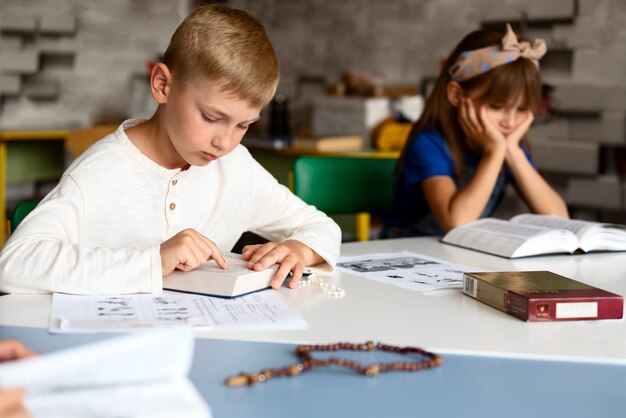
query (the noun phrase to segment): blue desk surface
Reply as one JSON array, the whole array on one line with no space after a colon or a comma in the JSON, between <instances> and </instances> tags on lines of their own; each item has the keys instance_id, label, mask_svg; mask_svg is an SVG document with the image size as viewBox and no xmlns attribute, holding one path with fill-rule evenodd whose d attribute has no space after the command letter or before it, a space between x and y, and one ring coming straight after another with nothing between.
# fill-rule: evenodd
<instances>
[{"instance_id":1,"label":"blue desk surface","mask_svg":"<svg viewBox=\"0 0 626 418\"><path fill-rule=\"evenodd\" d=\"M435 369L413 373L390 373L369 378L341 369L315 369L295 378L281 378L251 387L228 387L223 384L224 378L242 371L255 372L267 367L278 367L295 362L294 345L207 339L196 339L196 350L190 377L211 408L215 417L394 417L417 416L462 417L526 417L530 416L561 417L626 417L626 367L595 363L564 362L454 355L444 355L444 365ZM0 338L18 338L41 354L110 337L106 335L52 335L43 329L19 327L0 327Z\"/></svg>"}]
</instances>

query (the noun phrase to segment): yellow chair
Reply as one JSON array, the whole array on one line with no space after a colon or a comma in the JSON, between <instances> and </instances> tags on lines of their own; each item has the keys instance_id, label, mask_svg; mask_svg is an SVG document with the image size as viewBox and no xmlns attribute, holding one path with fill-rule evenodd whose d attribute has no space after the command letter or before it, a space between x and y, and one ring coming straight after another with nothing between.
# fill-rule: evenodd
<instances>
[{"instance_id":1,"label":"yellow chair","mask_svg":"<svg viewBox=\"0 0 626 418\"><path fill-rule=\"evenodd\" d=\"M358 241L367 241L369 237L371 219L370 214L382 214L387 210L391 202L393 186L393 171L397 160L393 158L343 157L323 157L305 156L297 159L294 164L293 173L293 192L306 202L315 206L320 210L328 214L357 214L357 226L356 237Z\"/></svg>"}]
</instances>

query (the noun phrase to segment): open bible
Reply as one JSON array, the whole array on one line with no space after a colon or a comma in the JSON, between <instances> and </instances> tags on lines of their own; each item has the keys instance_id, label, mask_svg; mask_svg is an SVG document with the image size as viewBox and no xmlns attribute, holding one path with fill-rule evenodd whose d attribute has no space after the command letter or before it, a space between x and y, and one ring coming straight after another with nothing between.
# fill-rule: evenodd
<instances>
[{"instance_id":1,"label":"open bible","mask_svg":"<svg viewBox=\"0 0 626 418\"><path fill-rule=\"evenodd\" d=\"M486 218L456 227L451 230L442 238L442 242L507 258L514 258L546 254L587 252L600 251L626 251L626 226L611 224L578 220L573 220L552 216L543 215L524 214L513 217L509 221L492 218Z\"/></svg>"},{"instance_id":2,"label":"open bible","mask_svg":"<svg viewBox=\"0 0 626 418\"><path fill-rule=\"evenodd\" d=\"M262 271L255 271L248 268L247 263L240 254L226 253L224 257L228 265L227 269L221 269L213 259L195 269L187 272L175 271L163 278L163 290L169 290L211 296L225 297L230 298L239 296L268 288L272 279L276 273L278 265L271 266L267 269Z\"/></svg>"}]
</instances>

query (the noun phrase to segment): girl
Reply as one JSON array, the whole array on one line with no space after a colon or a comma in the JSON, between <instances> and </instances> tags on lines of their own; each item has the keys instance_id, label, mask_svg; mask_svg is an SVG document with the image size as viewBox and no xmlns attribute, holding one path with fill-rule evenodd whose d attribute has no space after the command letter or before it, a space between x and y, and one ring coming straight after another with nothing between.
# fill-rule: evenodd
<instances>
[{"instance_id":1,"label":"girl","mask_svg":"<svg viewBox=\"0 0 626 418\"><path fill-rule=\"evenodd\" d=\"M545 41L519 42L508 23L506 35L492 30L478 30L467 35L450 55L428 99L424 112L414 126L396 167L394 196L391 209L385 220L384 237L393 237L423 235L442 235L455 226L492 215L504 194L507 182L511 182L532 212L569 217L565 203L538 173L523 141L541 97L541 81L537 62L546 52Z\"/></svg>"}]
</instances>

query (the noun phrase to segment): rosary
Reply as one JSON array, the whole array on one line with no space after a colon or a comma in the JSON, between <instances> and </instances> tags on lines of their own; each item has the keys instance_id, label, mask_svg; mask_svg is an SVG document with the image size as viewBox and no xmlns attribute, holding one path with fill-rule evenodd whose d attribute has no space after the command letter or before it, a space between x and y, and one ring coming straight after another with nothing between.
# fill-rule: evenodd
<instances>
[{"instance_id":1,"label":"rosary","mask_svg":"<svg viewBox=\"0 0 626 418\"><path fill-rule=\"evenodd\" d=\"M268 368L252 374L242 373L238 375L229 377L225 381L225 385L232 386L251 385L267 381L272 378L288 376L294 377L315 367L339 366L352 369L358 373L372 377L384 372L401 371L417 371L437 367L443 363L443 358L436 354L414 347L400 347L370 341L363 344L347 343L339 343L324 345L300 345L295 348L300 362L279 368ZM401 361L385 363L375 363L368 365L363 365L355 361L332 356L325 359L317 359L313 357L312 352L317 351L337 351L339 350L362 351L370 351L377 350L405 355L416 354L423 358L417 361Z\"/></svg>"}]
</instances>

